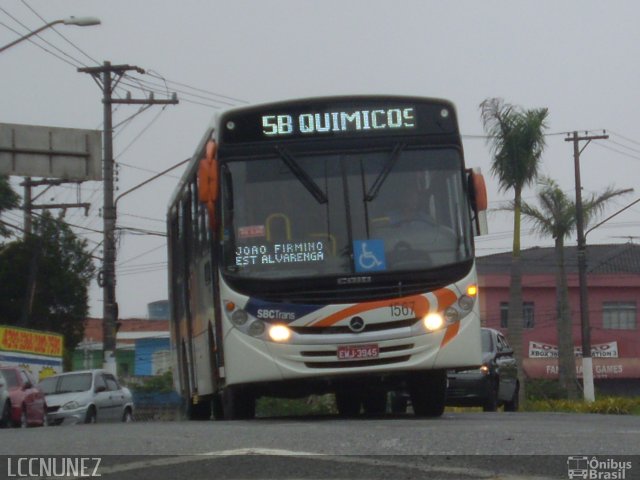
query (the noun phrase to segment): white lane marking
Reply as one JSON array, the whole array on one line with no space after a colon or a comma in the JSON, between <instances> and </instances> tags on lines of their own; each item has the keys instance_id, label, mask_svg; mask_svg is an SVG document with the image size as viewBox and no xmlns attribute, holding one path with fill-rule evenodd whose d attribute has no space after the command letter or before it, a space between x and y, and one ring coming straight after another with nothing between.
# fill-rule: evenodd
<instances>
[{"instance_id":1,"label":"white lane marking","mask_svg":"<svg viewBox=\"0 0 640 480\"><path fill-rule=\"evenodd\" d=\"M336 463L355 464L377 467L388 467L395 468L401 471L410 470L420 472L424 474L432 474L437 473L455 475L462 475L480 479L493 480L548 480L552 478L539 476L500 474L495 472L476 468L431 466L417 463L413 463L409 460L410 456L399 456L403 461L394 461L358 456L341 456L310 452L263 448L243 448L160 458L133 462L100 468L98 472L101 476L148 468L170 466L201 461L217 457L244 456L253 455L291 457L313 457L314 460L329 461ZM68 477L67 480L75 480L81 477ZM283 471L283 479L287 477Z\"/></svg>"}]
</instances>

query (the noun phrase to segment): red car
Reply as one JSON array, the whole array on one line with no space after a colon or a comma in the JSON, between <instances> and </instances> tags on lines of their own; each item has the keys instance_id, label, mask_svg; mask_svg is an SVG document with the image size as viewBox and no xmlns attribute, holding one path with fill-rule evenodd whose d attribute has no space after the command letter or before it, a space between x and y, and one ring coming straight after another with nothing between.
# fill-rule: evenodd
<instances>
[{"instance_id":1,"label":"red car","mask_svg":"<svg viewBox=\"0 0 640 480\"><path fill-rule=\"evenodd\" d=\"M5 403L2 407L0 421L0 426L4 427L9 426L19 427L38 426L45 425L46 421L46 406L45 397L41 389L37 387L30 373L21 367L0 367L0 374L4 379L9 395Z\"/></svg>"}]
</instances>

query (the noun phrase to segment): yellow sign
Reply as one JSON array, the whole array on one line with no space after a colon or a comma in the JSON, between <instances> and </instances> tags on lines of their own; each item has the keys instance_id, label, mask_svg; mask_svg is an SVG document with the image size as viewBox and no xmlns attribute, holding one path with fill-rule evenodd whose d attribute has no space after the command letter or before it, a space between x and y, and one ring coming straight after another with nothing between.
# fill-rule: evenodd
<instances>
[{"instance_id":1,"label":"yellow sign","mask_svg":"<svg viewBox=\"0 0 640 480\"><path fill-rule=\"evenodd\" d=\"M58 357L62 356L63 352L63 335L5 326L0 326L0 350Z\"/></svg>"}]
</instances>

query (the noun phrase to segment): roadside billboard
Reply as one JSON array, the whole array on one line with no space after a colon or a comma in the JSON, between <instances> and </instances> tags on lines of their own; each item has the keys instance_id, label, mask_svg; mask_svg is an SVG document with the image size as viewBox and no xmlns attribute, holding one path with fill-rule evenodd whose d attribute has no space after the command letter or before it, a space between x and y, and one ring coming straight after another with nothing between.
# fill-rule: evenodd
<instances>
[{"instance_id":1,"label":"roadside billboard","mask_svg":"<svg viewBox=\"0 0 640 480\"><path fill-rule=\"evenodd\" d=\"M76 181L101 180L102 140L101 131L42 126L0 123L0 175L8 175L30 177L40 177Z\"/></svg>"},{"instance_id":2,"label":"roadside billboard","mask_svg":"<svg viewBox=\"0 0 640 480\"><path fill-rule=\"evenodd\" d=\"M36 379L40 380L54 374L62 373L63 365L64 337L59 334L3 325L0 325L0 365L6 365L21 366L29 370Z\"/></svg>"}]
</instances>

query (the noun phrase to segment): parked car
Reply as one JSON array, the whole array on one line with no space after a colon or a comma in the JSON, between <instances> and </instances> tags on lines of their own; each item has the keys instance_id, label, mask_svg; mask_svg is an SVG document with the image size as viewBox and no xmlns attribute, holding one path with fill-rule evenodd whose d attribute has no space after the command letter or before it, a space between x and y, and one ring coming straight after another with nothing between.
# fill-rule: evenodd
<instances>
[{"instance_id":1,"label":"parked car","mask_svg":"<svg viewBox=\"0 0 640 480\"><path fill-rule=\"evenodd\" d=\"M503 404L505 411L517 411L519 386L517 378L517 367L513 351L503 334L496 330L488 328L482 328L481 333L482 341L483 363L480 368L458 372L448 372L447 405L466 406L482 406L484 411L494 411Z\"/></svg>"},{"instance_id":2,"label":"parked car","mask_svg":"<svg viewBox=\"0 0 640 480\"><path fill-rule=\"evenodd\" d=\"M3 400L0 421L0 426L26 427L31 426L41 426L46 424L46 404L45 397L41 389L36 385L30 373L23 368L10 366L2 366L0 370L5 383L5 387L8 391L8 398ZM0 393L0 400L2 396Z\"/></svg>"},{"instance_id":3,"label":"parked car","mask_svg":"<svg viewBox=\"0 0 640 480\"><path fill-rule=\"evenodd\" d=\"M121 386L113 374L103 370L86 370L55 375L45 379L39 384L45 394L48 407L47 411L49 423L56 425L63 423L91 423L113 421L132 421L134 408L131 392L128 388Z\"/></svg>"},{"instance_id":4,"label":"parked car","mask_svg":"<svg viewBox=\"0 0 640 480\"><path fill-rule=\"evenodd\" d=\"M5 407L10 400L8 387L6 381L0 370L0 405L2 408L0 411L0 429L8 426L9 421L9 417L8 413L5 418Z\"/></svg>"},{"instance_id":5,"label":"parked car","mask_svg":"<svg viewBox=\"0 0 640 480\"><path fill-rule=\"evenodd\" d=\"M447 388L446 405L453 406L481 406L484 411L495 411L503 404L505 411L517 411L519 407L518 402L518 394L517 367L513 352L506 339L499 331L488 328L481 328L483 363L479 368L457 372L452 370L447 373L448 384ZM409 395L405 392L391 392L391 410L395 413L405 412L409 401Z\"/></svg>"}]
</instances>

